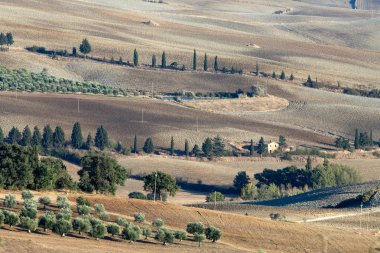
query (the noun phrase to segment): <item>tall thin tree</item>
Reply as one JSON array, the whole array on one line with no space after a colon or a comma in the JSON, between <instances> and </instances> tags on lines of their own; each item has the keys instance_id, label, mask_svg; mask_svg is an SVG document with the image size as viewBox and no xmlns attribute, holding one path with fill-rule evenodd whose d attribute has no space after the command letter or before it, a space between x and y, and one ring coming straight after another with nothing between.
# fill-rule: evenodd
<instances>
[{"instance_id":1,"label":"tall thin tree","mask_svg":"<svg viewBox=\"0 0 380 253\"><path fill-rule=\"evenodd\" d=\"M194 49L193 58L193 70L196 70L197 68L197 56L196 49Z\"/></svg>"}]
</instances>

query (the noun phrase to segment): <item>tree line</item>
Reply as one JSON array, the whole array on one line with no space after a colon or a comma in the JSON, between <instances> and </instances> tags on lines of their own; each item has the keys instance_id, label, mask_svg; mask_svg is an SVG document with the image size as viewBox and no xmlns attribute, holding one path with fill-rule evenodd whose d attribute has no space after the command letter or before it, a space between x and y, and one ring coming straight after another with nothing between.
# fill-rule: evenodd
<instances>
[{"instance_id":1,"label":"tree line","mask_svg":"<svg viewBox=\"0 0 380 253\"><path fill-rule=\"evenodd\" d=\"M11 32L5 33L1 32L0 35L0 46L2 51L3 49L3 45L7 45L8 47L14 44L14 40L13 35Z\"/></svg>"},{"instance_id":2,"label":"tree line","mask_svg":"<svg viewBox=\"0 0 380 253\"><path fill-rule=\"evenodd\" d=\"M372 130L368 132L360 132L359 129L355 129L354 141L353 143L354 149L368 148L372 148L374 144ZM336 138L335 144L337 148L340 148L346 150L352 150L352 147L349 139L340 136Z\"/></svg>"},{"instance_id":3,"label":"tree line","mask_svg":"<svg viewBox=\"0 0 380 253\"><path fill-rule=\"evenodd\" d=\"M16 207L17 203L16 199L14 195L6 195L4 202L5 209L0 210L0 225L7 224L11 230L13 226L20 226L30 233L37 231L39 226L45 233L51 230L63 237L70 233L77 232L81 237L90 236L98 240L104 237L108 234L113 238L119 237L125 240L132 242L153 238L163 244L174 243L175 238L179 242L192 239L200 247L203 240L207 239L214 243L222 238L222 232L218 228L211 226L206 227L200 222L192 222L187 224L186 231L182 230L173 231L165 227L165 221L159 218L153 220L150 226L145 222L145 213L134 213L134 222L131 222L124 218L119 217L115 219L111 219L106 210L103 204L97 203L93 205L89 200L80 195L76 200L76 209L77 217L73 218L73 212L70 204L66 197L62 196L57 196L56 204L54 206L50 197L44 196L40 197L37 203L33 198L33 193L24 190L22 197L24 201L20 213L14 211ZM42 204L45 214L38 216L38 204ZM59 210L51 208L55 207Z\"/></svg>"}]
</instances>

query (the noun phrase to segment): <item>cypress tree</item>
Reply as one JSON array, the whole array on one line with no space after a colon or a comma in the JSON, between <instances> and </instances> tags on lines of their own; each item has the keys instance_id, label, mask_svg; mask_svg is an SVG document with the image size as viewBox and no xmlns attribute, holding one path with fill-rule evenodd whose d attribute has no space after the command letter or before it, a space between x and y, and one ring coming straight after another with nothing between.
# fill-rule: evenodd
<instances>
[{"instance_id":1,"label":"cypress tree","mask_svg":"<svg viewBox=\"0 0 380 253\"><path fill-rule=\"evenodd\" d=\"M185 141L185 155L188 156L189 156L189 143L187 139Z\"/></svg>"},{"instance_id":2,"label":"cypress tree","mask_svg":"<svg viewBox=\"0 0 380 253\"><path fill-rule=\"evenodd\" d=\"M95 146L101 150L103 150L107 147L109 143L108 134L106 130L105 130L103 126L99 127L101 128L98 128L96 133L95 140Z\"/></svg>"},{"instance_id":3,"label":"cypress tree","mask_svg":"<svg viewBox=\"0 0 380 253\"><path fill-rule=\"evenodd\" d=\"M174 155L174 138L172 135L171 139L170 154L173 155Z\"/></svg>"},{"instance_id":4,"label":"cypress tree","mask_svg":"<svg viewBox=\"0 0 380 253\"><path fill-rule=\"evenodd\" d=\"M207 71L208 69L208 62L207 55L205 52L204 61L204 71Z\"/></svg>"},{"instance_id":5,"label":"cypress tree","mask_svg":"<svg viewBox=\"0 0 380 253\"><path fill-rule=\"evenodd\" d=\"M286 76L285 77L285 73L286 72L282 71L280 77L281 80L285 80Z\"/></svg>"},{"instance_id":6,"label":"cypress tree","mask_svg":"<svg viewBox=\"0 0 380 253\"><path fill-rule=\"evenodd\" d=\"M254 143L252 139L251 138L250 147L250 151L249 149L250 153L250 156L253 156L254 152Z\"/></svg>"},{"instance_id":7,"label":"cypress tree","mask_svg":"<svg viewBox=\"0 0 380 253\"><path fill-rule=\"evenodd\" d=\"M259 65L257 61L256 66L256 76L260 75L259 74Z\"/></svg>"},{"instance_id":8,"label":"cypress tree","mask_svg":"<svg viewBox=\"0 0 380 253\"><path fill-rule=\"evenodd\" d=\"M31 131L29 127L30 126L26 126L23 131L22 136L21 145L25 146L29 146L31 145L32 135Z\"/></svg>"},{"instance_id":9,"label":"cypress tree","mask_svg":"<svg viewBox=\"0 0 380 253\"><path fill-rule=\"evenodd\" d=\"M308 156L306 166L305 165L306 171L311 172L312 170L312 161L310 156Z\"/></svg>"},{"instance_id":10,"label":"cypress tree","mask_svg":"<svg viewBox=\"0 0 380 253\"><path fill-rule=\"evenodd\" d=\"M77 55L77 49L78 48L74 47L72 49L72 54L75 58Z\"/></svg>"},{"instance_id":11,"label":"cypress tree","mask_svg":"<svg viewBox=\"0 0 380 253\"><path fill-rule=\"evenodd\" d=\"M197 58L196 49L194 49L193 60L193 70L196 70L197 68Z\"/></svg>"},{"instance_id":12,"label":"cypress tree","mask_svg":"<svg viewBox=\"0 0 380 253\"><path fill-rule=\"evenodd\" d=\"M139 62L139 56L137 50L138 49L134 49L134 54L133 58L134 66L138 66Z\"/></svg>"},{"instance_id":13,"label":"cypress tree","mask_svg":"<svg viewBox=\"0 0 380 253\"><path fill-rule=\"evenodd\" d=\"M213 154L213 147L212 140L210 138L206 138L206 140L204 142L202 146L202 150L204 154L208 157L211 157Z\"/></svg>"},{"instance_id":14,"label":"cypress tree","mask_svg":"<svg viewBox=\"0 0 380 253\"><path fill-rule=\"evenodd\" d=\"M163 51L162 56L162 61L161 66L162 68L166 68L166 55L165 51Z\"/></svg>"},{"instance_id":15,"label":"cypress tree","mask_svg":"<svg viewBox=\"0 0 380 253\"><path fill-rule=\"evenodd\" d=\"M310 75L309 74L307 81L307 83L311 84L313 82Z\"/></svg>"},{"instance_id":16,"label":"cypress tree","mask_svg":"<svg viewBox=\"0 0 380 253\"><path fill-rule=\"evenodd\" d=\"M137 137L135 134L133 147L133 151L136 155L138 152L137 141Z\"/></svg>"},{"instance_id":17,"label":"cypress tree","mask_svg":"<svg viewBox=\"0 0 380 253\"><path fill-rule=\"evenodd\" d=\"M91 133L89 133L86 140L86 148L87 150L91 150L94 145L94 141L91 135Z\"/></svg>"},{"instance_id":18,"label":"cypress tree","mask_svg":"<svg viewBox=\"0 0 380 253\"><path fill-rule=\"evenodd\" d=\"M0 128L0 143L3 143L4 141L4 133L1 127Z\"/></svg>"},{"instance_id":19,"label":"cypress tree","mask_svg":"<svg viewBox=\"0 0 380 253\"><path fill-rule=\"evenodd\" d=\"M219 70L218 61L218 56L215 56L214 65L214 70L217 71Z\"/></svg>"},{"instance_id":20,"label":"cypress tree","mask_svg":"<svg viewBox=\"0 0 380 253\"><path fill-rule=\"evenodd\" d=\"M259 141L258 149L258 153L262 156L263 153L264 155L265 149L265 142L263 137L261 137Z\"/></svg>"},{"instance_id":21,"label":"cypress tree","mask_svg":"<svg viewBox=\"0 0 380 253\"><path fill-rule=\"evenodd\" d=\"M6 34L6 43L9 49L9 46L14 44L13 34L9 32L9 33Z\"/></svg>"},{"instance_id":22,"label":"cypress tree","mask_svg":"<svg viewBox=\"0 0 380 253\"><path fill-rule=\"evenodd\" d=\"M79 122L75 122L77 123L74 123L71 136L71 144L74 148L78 149L82 147L83 143L83 137L80 123Z\"/></svg>"},{"instance_id":23,"label":"cypress tree","mask_svg":"<svg viewBox=\"0 0 380 253\"><path fill-rule=\"evenodd\" d=\"M154 147L153 142L151 137L150 137L148 138L147 138L144 144L143 151L144 149L144 152L149 154L154 152Z\"/></svg>"},{"instance_id":24,"label":"cypress tree","mask_svg":"<svg viewBox=\"0 0 380 253\"><path fill-rule=\"evenodd\" d=\"M277 78L275 77L277 77L275 72L272 73L272 78L275 79Z\"/></svg>"},{"instance_id":25,"label":"cypress tree","mask_svg":"<svg viewBox=\"0 0 380 253\"><path fill-rule=\"evenodd\" d=\"M373 146L373 134L371 129L369 136L369 145L372 146Z\"/></svg>"},{"instance_id":26,"label":"cypress tree","mask_svg":"<svg viewBox=\"0 0 380 253\"><path fill-rule=\"evenodd\" d=\"M198 145L196 144L195 144L192 150L192 154L196 157L198 157L200 154L200 149Z\"/></svg>"},{"instance_id":27,"label":"cypress tree","mask_svg":"<svg viewBox=\"0 0 380 253\"><path fill-rule=\"evenodd\" d=\"M20 143L21 139L22 139L22 135L18 129L19 128L13 127L12 128L9 132L8 135L8 143L13 144Z\"/></svg>"},{"instance_id":28,"label":"cypress tree","mask_svg":"<svg viewBox=\"0 0 380 253\"><path fill-rule=\"evenodd\" d=\"M156 55L153 55L152 58L152 62L151 67L155 68L156 66Z\"/></svg>"},{"instance_id":29,"label":"cypress tree","mask_svg":"<svg viewBox=\"0 0 380 253\"><path fill-rule=\"evenodd\" d=\"M360 141L359 132L357 128L356 127L355 134L355 138L354 145L355 149L359 149L360 145Z\"/></svg>"},{"instance_id":30,"label":"cypress tree","mask_svg":"<svg viewBox=\"0 0 380 253\"><path fill-rule=\"evenodd\" d=\"M51 128L49 124L45 126L43 130L43 134L41 142L43 148L47 149L51 147L52 146L53 138L53 133Z\"/></svg>"},{"instance_id":31,"label":"cypress tree","mask_svg":"<svg viewBox=\"0 0 380 253\"><path fill-rule=\"evenodd\" d=\"M53 134L53 146L57 148L64 146L65 142L65 136L64 131L61 126L56 126L56 127Z\"/></svg>"},{"instance_id":32,"label":"cypress tree","mask_svg":"<svg viewBox=\"0 0 380 253\"><path fill-rule=\"evenodd\" d=\"M34 130L31 143L33 146L37 146L41 145L41 134L39 129L36 125L34 128Z\"/></svg>"}]
</instances>

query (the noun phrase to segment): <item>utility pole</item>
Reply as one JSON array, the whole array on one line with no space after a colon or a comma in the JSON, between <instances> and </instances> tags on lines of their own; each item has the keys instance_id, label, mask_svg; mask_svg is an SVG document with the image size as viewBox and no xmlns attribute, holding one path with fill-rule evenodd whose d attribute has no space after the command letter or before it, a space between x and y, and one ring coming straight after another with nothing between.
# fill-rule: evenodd
<instances>
[{"instance_id":1,"label":"utility pole","mask_svg":"<svg viewBox=\"0 0 380 253\"><path fill-rule=\"evenodd\" d=\"M80 113L80 101L78 96L77 101L77 112Z\"/></svg>"},{"instance_id":2,"label":"utility pole","mask_svg":"<svg viewBox=\"0 0 380 253\"><path fill-rule=\"evenodd\" d=\"M154 191L154 203L156 200L156 186L157 176L157 172L156 170L155 177Z\"/></svg>"}]
</instances>

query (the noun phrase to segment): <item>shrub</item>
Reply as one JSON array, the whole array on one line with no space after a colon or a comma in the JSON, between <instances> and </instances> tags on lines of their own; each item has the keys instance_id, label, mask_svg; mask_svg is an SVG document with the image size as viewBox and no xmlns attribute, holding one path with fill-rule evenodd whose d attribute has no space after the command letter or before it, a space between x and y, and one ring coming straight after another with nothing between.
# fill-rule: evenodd
<instances>
[{"instance_id":1,"label":"shrub","mask_svg":"<svg viewBox=\"0 0 380 253\"><path fill-rule=\"evenodd\" d=\"M145 240L147 240L149 236L150 237L152 235L152 231L149 227L145 227L143 228L142 229L142 235L145 236Z\"/></svg>"},{"instance_id":2,"label":"shrub","mask_svg":"<svg viewBox=\"0 0 380 253\"><path fill-rule=\"evenodd\" d=\"M135 213L134 216L134 218L136 222L143 223L145 220L145 214L141 213Z\"/></svg>"},{"instance_id":3,"label":"shrub","mask_svg":"<svg viewBox=\"0 0 380 253\"><path fill-rule=\"evenodd\" d=\"M263 185L259 188L258 189L258 195L257 199L262 200L278 198L281 196L279 187L278 187L274 184L270 184L269 186L267 185Z\"/></svg>"},{"instance_id":4,"label":"shrub","mask_svg":"<svg viewBox=\"0 0 380 253\"><path fill-rule=\"evenodd\" d=\"M118 225L114 223L110 223L112 224L108 224L107 227L107 232L112 235L113 238L114 236L115 235L120 233L120 229L119 225Z\"/></svg>"},{"instance_id":5,"label":"shrub","mask_svg":"<svg viewBox=\"0 0 380 253\"><path fill-rule=\"evenodd\" d=\"M32 199L34 197L33 193L28 190L24 190L26 191L22 191L22 199L26 200L28 199Z\"/></svg>"},{"instance_id":6,"label":"shrub","mask_svg":"<svg viewBox=\"0 0 380 253\"><path fill-rule=\"evenodd\" d=\"M7 195L6 194L4 201L4 206L7 208L15 208L17 203L16 198L14 195L9 195L11 194Z\"/></svg>"},{"instance_id":7,"label":"shrub","mask_svg":"<svg viewBox=\"0 0 380 253\"><path fill-rule=\"evenodd\" d=\"M211 193L206 196L206 202L212 202L216 201L219 202L223 202L225 200L225 196L221 193L216 191Z\"/></svg>"},{"instance_id":8,"label":"shrub","mask_svg":"<svg viewBox=\"0 0 380 253\"><path fill-rule=\"evenodd\" d=\"M60 237L64 237L66 233L69 233L72 229L72 224L68 220L62 219L58 219L56 223L53 228L53 231L58 234L62 236Z\"/></svg>"},{"instance_id":9,"label":"shrub","mask_svg":"<svg viewBox=\"0 0 380 253\"><path fill-rule=\"evenodd\" d=\"M196 223L191 223L187 224L187 228L186 231L191 234L197 234L195 233L202 234L204 233L204 227L203 223L199 222L194 222Z\"/></svg>"},{"instance_id":10,"label":"shrub","mask_svg":"<svg viewBox=\"0 0 380 253\"><path fill-rule=\"evenodd\" d=\"M108 221L110 218L110 216L105 212L103 212L99 214L99 218L104 221Z\"/></svg>"},{"instance_id":11,"label":"shrub","mask_svg":"<svg viewBox=\"0 0 380 253\"><path fill-rule=\"evenodd\" d=\"M173 232L170 231L165 228L162 228L161 226L157 232L155 238L157 240L163 243L163 245L166 245L168 243L173 243L174 241L174 236Z\"/></svg>"},{"instance_id":12,"label":"shrub","mask_svg":"<svg viewBox=\"0 0 380 253\"><path fill-rule=\"evenodd\" d=\"M126 240L130 240L130 242L133 242L139 240L141 235L141 229L137 226L131 224L131 225L126 228L123 229L122 234L122 238Z\"/></svg>"},{"instance_id":13,"label":"shrub","mask_svg":"<svg viewBox=\"0 0 380 253\"><path fill-rule=\"evenodd\" d=\"M211 226L205 229L205 234L207 239L212 241L213 243L220 239L222 235L221 231L217 228Z\"/></svg>"},{"instance_id":14,"label":"shrub","mask_svg":"<svg viewBox=\"0 0 380 253\"><path fill-rule=\"evenodd\" d=\"M36 230L37 228L37 223L35 219L32 219L28 217L22 217L21 220L21 227L22 227L28 230L28 233L32 233L31 232Z\"/></svg>"},{"instance_id":15,"label":"shrub","mask_svg":"<svg viewBox=\"0 0 380 253\"><path fill-rule=\"evenodd\" d=\"M93 225L91 229L90 234L91 236L97 239L104 237L104 236L106 232L106 228L102 223L98 223L98 224Z\"/></svg>"},{"instance_id":16,"label":"shrub","mask_svg":"<svg viewBox=\"0 0 380 253\"><path fill-rule=\"evenodd\" d=\"M142 194L144 193L138 192L133 192L129 193L128 197L130 198L137 199L141 199L145 200L147 199L146 195Z\"/></svg>"},{"instance_id":17,"label":"shrub","mask_svg":"<svg viewBox=\"0 0 380 253\"><path fill-rule=\"evenodd\" d=\"M76 200L77 205L91 206L90 201L84 197L83 196L79 196Z\"/></svg>"},{"instance_id":18,"label":"shrub","mask_svg":"<svg viewBox=\"0 0 380 253\"><path fill-rule=\"evenodd\" d=\"M248 183L242 188L240 194L240 198L244 200L253 200L257 195L258 191L256 186L252 183Z\"/></svg>"},{"instance_id":19,"label":"shrub","mask_svg":"<svg viewBox=\"0 0 380 253\"><path fill-rule=\"evenodd\" d=\"M120 226L125 227L129 225L129 222L124 218L119 217L118 219L117 217L116 223Z\"/></svg>"},{"instance_id":20,"label":"shrub","mask_svg":"<svg viewBox=\"0 0 380 253\"><path fill-rule=\"evenodd\" d=\"M64 196L57 196L57 204L58 208L60 208L67 207L69 204L67 198Z\"/></svg>"},{"instance_id":21,"label":"shrub","mask_svg":"<svg viewBox=\"0 0 380 253\"><path fill-rule=\"evenodd\" d=\"M201 242L204 241L205 238L204 237L202 234L195 233L194 236L194 241L197 242L198 242L198 246L200 247L201 246Z\"/></svg>"},{"instance_id":22,"label":"shrub","mask_svg":"<svg viewBox=\"0 0 380 253\"><path fill-rule=\"evenodd\" d=\"M26 217L28 217L32 219L35 219L37 216L38 211L37 210L37 204L34 200L30 199L26 199L28 200L25 200L24 204L21 210L21 216Z\"/></svg>"},{"instance_id":23,"label":"shrub","mask_svg":"<svg viewBox=\"0 0 380 253\"><path fill-rule=\"evenodd\" d=\"M41 197L38 199L38 202L44 206L44 209L46 209L46 206L51 204L51 201L49 197L45 196Z\"/></svg>"},{"instance_id":24,"label":"shrub","mask_svg":"<svg viewBox=\"0 0 380 253\"><path fill-rule=\"evenodd\" d=\"M174 234L175 238L181 241L184 240L185 240L187 239L187 235L185 231L176 231Z\"/></svg>"},{"instance_id":25,"label":"shrub","mask_svg":"<svg viewBox=\"0 0 380 253\"><path fill-rule=\"evenodd\" d=\"M284 216L279 213L271 213L270 216L271 220L281 220L285 219L285 216Z\"/></svg>"},{"instance_id":26,"label":"shrub","mask_svg":"<svg viewBox=\"0 0 380 253\"><path fill-rule=\"evenodd\" d=\"M53 227L56 222L56 217L53 212L49 211L46 211L44 215L40 216L38 224L40 227L44 228L45 233L48 229L53 229Z\"/></svg>"},{"instance_id":27,"label":"shrub","mask_svg":"<svg viewBox=\"0 0 380 253\"><path fill-rule=\"evenodd\" d=\"M155 219L152 223L152 226L156 228L159 228L163 226L164 225L164 221L162 219L158 218L159 219Z\"/></svg>"},{"instance_id":28,"label":"shrub","mask_svg":"<svg viewBox=\"0 0 380 253\"><path fill-rule=\"evenodd\" d=\"M105 211L104 205L102 204L96 203L94 206L95 211L98 213L104 213Z\"/></svg>"},{"instance_id":29,"label":"shrub","mask_svg":"<svg viewBox=\"0 0 380 253\"><path fill-rule=\"evenodd\" d=\"M81 232L87 233L85 232L90 232L92 227L91 224L88 219L78 218L76 218L72 220L72 226L74 231L78 231L79 234L83 233Z\"/></svg>"},{"instance_id":30,"label":"shrub","mask_svg":"<svg viewBox=\"0 0 380 253\"><path fill-rule=\"evenodd\" d=\"M3 211L1 209L0 212L0 227L3 226L5 220L5 216Z\"/></svg>"}]
</instances>

